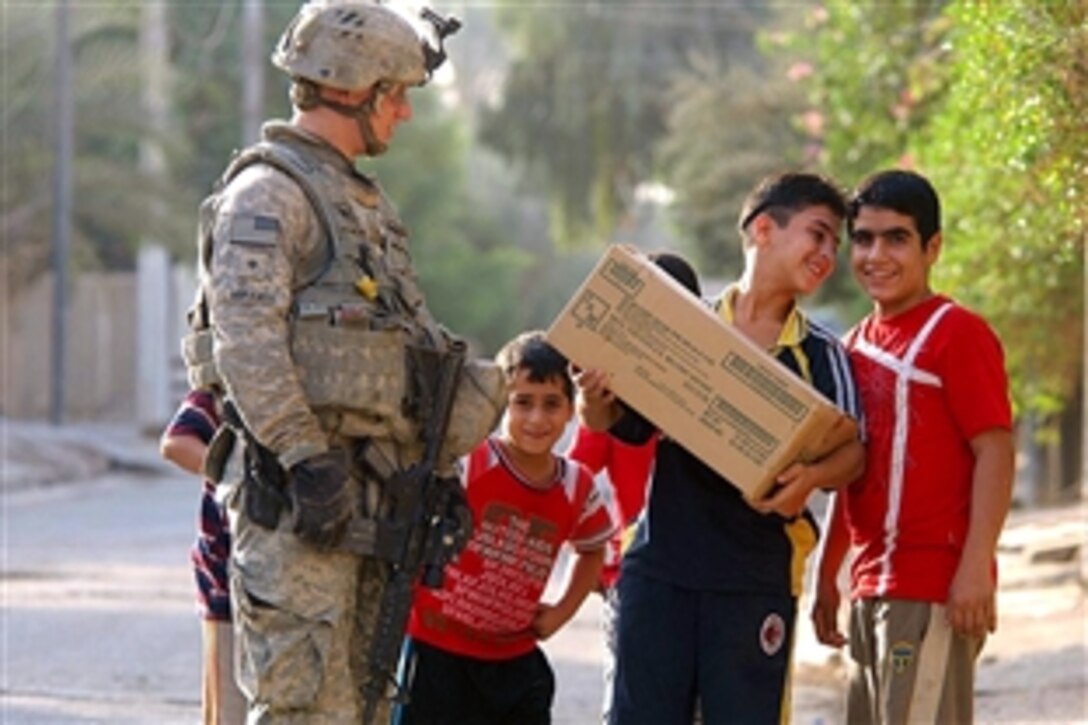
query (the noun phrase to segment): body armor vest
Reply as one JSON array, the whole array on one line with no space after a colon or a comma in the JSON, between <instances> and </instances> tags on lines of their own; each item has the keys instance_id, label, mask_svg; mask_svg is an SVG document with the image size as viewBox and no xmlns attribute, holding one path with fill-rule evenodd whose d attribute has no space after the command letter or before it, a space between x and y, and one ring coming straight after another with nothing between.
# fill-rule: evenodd
<instances>
[{"instance_id":1,"label":"body armor vest","mask_svg":"<svg viewBox=\"0 0 1088 725\"><path fill-rule=\"evenodd\" d=\"M290 349L305 396L327 432L347 437L388 439L411 446L419 443L419 420L428 412L415 410L409 347L442 354L449 348L449 334L437 325L427 309L413 273L404 230L379 188L363 179L353 188L346 187L343 172L281 141L263 141L238 153L219 182L219 192L248 165L266 164L290 176L305 193L321 225L325 246L302 262L295 274L293 307L289 319ZM465 369L455 405L476 422L461 445L448 441L452 448L470 447L492 429L501 414L503 381L496 367L476 361ZM182 344L191 386L202 388L223 388L215 368L210 324L203 287L190 314L191 333ZM214 193L202 204L199 237L201 263L210 270L212 235L219 193Z\"/></svg>"}]
</instances>

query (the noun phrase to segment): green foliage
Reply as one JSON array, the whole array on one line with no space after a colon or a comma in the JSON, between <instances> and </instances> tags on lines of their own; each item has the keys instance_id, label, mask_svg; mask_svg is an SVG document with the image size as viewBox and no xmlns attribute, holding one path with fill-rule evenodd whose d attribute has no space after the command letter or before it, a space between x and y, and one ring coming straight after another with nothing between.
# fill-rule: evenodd
<instances>
[{"instance_id":1,"label":"green foliage","mask_svg":"<svg viewBox=\"0 0 1088 725\"><path fill-rule=\"evenodd\" d=\"M397 136L385 156L363 164L364 171L373 172L396 205L408 228L415 262L431 309L439 320L457 332L473 338L483 350L494 351L520 329L521 322L517 300L523 272L532 264L529 256L503 234L499 221L489 212L468 182L466 159L468 140L464 120L438 105L436 90L427 88L412 94L414 110L412 121L398 128Z\"/></svg>"},{"instance_id":2,"label":"green foliage","mask_svg":"<svg viewBox=\"0 0 1088 725\"><path fill-rule=\"evenodd\" d=\"M941 12L948 0L918 0L907 3L889 3L876 0L818 6L806 16L807 31L795 34L793 51L814 65L811 100L815 111L822 114L821 130L813 135L823 148L822 166L849 187L876 169L899 164L915 131L924 125L932 109L940 103L944 86L942 74L948 59L943 39L950 25Z\"/></svg>"},{"instance_id":3,"label":"green foliage","mask_svg":"<svg viewBox=\"0 0 1088 725\"><path fill-rule=\"evenodd\" d=\"M717 59L707 58L696 64L692 71L677 78L670 95L669 133L660 146L664 176L676 195L672 210L679 228L696 243L701 272L711 275L739 276L743 262L737 222L743 200L759 179L773 172L803 166L801 155L803 140L794 128L792 118L802 103L797 88L783 77L771 81L748 66L723 72Z\"/></svg>"},{"instance_id":4,"label":"green foliage","mask_svg":"<svg viewBox=\"0 0 1088 725\"><path fill-rule=\"evenodd\" d=\"M220 4L180 3L171 5L171 60L176 70L171 100L179 133L196 147L192 153L173 155L169 161L173 175L184 185L204 193L224 169L231 152L244 145L241 97L245 70L242 63L243 16L240 2L225 2ZM289 80L277 69L266 61L264 66L265 86L263 98L266 117L287 118L291 112L288 96ZM280 34L298 9L298 3L266 2L264 6L264 37L262 57L268 58Z\"/></svg>"},{"instance_id":5,"label":"green foliage","mask_svg":"<svg viewBox=\"0 0 1088 725\"><path fill-rule=\"evenodd\" d=\"M143 114L137 49L139 12L133 5L116 1L89 8L72 7L69 18L73 63L72 78L76 160L72 172L72 258L74 269L132 266L136 246L149 225L150 208L181 209L186 198L139 168L139 139L149 133ZM7 243L4 250L14 284L19 285L39 274L47 266L53 228L51 217L56 146L55 131L55 13L30 5L18 4L6 7L1 52L5 64L3 118L5 132L4 185L0 221ZM167 237L192 233L176 222L176 216L157 217L158 232Z\"/></svg>"},{"instance_id":6,"label":"green foliage","mask_svg":"<svg viewBox=\"0 0 1088 725\"><path fill-rule=\"evenodd\" d=\"M814 14L814 46L793 48L815 62L811 101L825 119L821 141L829 168L840 178L856 180L880 168L914 164L931 178L941 194L944 212L944 254L934 273L934 288L955 296L987 317L1004 340L1018 411L1050 415L1060 411L1078 388L1083 348L1083 250L1085 238L1088 117L1088 7L1078 0L1033 3L954 1L835 4Z\"/></svg>"},{"instance_id":7,"label":"green foliage","mask_svg":"<svg viewBox=\"0 0 1088 725\"><path fill-rule=\"evenodd\" d=\"M44 266L49 247L49 211L52 158L51 144L41 131L50 127L49 97L39 89L49 87L52 69L47 57L34 49L51 31L50 14L28 8L4 8L5 21L0 39L0 56L4 65L0 120L4 129L2 162L4 181L0 186L0 223L9 270L8 278L14 280L34 274Z\"/></svg>"},{"instance_id":8,"label":"green foliage","mask_svg":"<svg viewBox=\"0 0 1088 725\"><path fill-rule=\"evenodd\" d=\"M1088 203L1088 7L1076 0L1058 0L1046 3L955 3L947 13L954 25L950 40L955 61L949 70L948 100L915 145L918 161L941 185L947 214L945 252L934 281L985 312L1004 339L1019 408L1053 414L1077 390L1083 345L1083 252Z\"/></svg>"},{"instance_id":9,"label":"green foliage","mask_svg":"<svg viewBox=\"0 0 1088 725\"><path fill-rule=\"evenodd\" d=\"M73 272L93 268L132 269L138 245L147 238L166 245L182 259L195 258L194 234L197 205L225 167L232 151L242 146L242 15L239 4L170 3L167 10L169 107L166 131L153 128L144 104L146 58L141 58L140 33L143 5L118 1L70 7L74 59L75 125ZM506 236L492 206L469 186L467 116L459 110L438 105L438 88L413 93L417 114L375 169L413 232L413 245L424 285L439 319L491 350L513 335L532 315L515 300L532 259ZM52 171L56 155L51 135L53 92L53 47L40 39L52 37L54 14L25 4L6 8L2 53L5 62L3 119L6 135L2 220L11 280L30 280L47 266L51 235ZM286 77L265 63L267 117L289 116ZM269 50L298 7L298 3L265 3L265 46ZM150 141L162 150L168 172L156 175L141 169L141 152ZM505 178L493 186L510 188Z\"/></svg>"},{"instance_id":10,"label":"green foliage","mask_svg":"<svg viewBox=\"0 0 1088 725\"><path fill-rule=\"evenodd\" d=\"M495 11L509 38L514 57L500 106L483 114L482 139L517 165L533 188L549 198L554 232L564 244L601 244L609 241L622 213L632 205L636 186L654 178L654 146L665 131L669 87L675 73L689 66L691 59L701 53L714 57L726 53L754 55L752 40L755 20L764 13L757 2L743 2L721 5L685 0L664 6L629 0L610 0L582 5L501 6Z\"/></svg>"}]
</instances>

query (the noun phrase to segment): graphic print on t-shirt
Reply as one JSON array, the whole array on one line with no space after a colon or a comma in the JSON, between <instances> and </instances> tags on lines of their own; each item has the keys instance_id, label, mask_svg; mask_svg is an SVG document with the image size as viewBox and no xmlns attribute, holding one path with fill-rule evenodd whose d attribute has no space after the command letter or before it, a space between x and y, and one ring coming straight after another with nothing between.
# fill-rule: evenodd
<instances>
[{"instance_id":1,"label":"graphic print on t-shirt","mask_svg":"<svg viewBox=\"0 0 1088 725\"><path fill-rule=\"evenodd\" d=\"M503 502L493 502L485 506L480 517L478 532L462 555L476 565L471 567L453 568L448 573L450 580L438 597L441 602L440 614L450 617L478 630L496 633L512 633L525 628L535 612L540 592L547 583L555 553L558 530L554 523L537 516L526 517L517 509Z\"/></svg>"}]
</instances>

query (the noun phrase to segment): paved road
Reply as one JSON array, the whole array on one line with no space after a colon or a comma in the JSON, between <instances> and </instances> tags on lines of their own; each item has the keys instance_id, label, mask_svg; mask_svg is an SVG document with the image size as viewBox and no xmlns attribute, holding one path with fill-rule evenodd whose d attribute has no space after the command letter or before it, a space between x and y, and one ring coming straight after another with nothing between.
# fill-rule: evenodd
<instances>
[{"instance_id":1,"label":"paved road","mask_svg":"<svg viewBox=\"0 0 1088 725\"><path fill-rule=\"evenodd\" d=\"M15 491L4 497L3 655L4 659L0 721L9 725L99 723L195 723L198 718L199 627L195 615L187 549L191 541L196 502L195 482L189 476L142 473L112 473L74 482ZM569 626L544 645L557 669L558 693L554 716L557 725L592 723L600 709L601 687L599 600L593 597ZM805 696L817 704L822 700L808 688Z\"/></svg>"},{"instance_id":2,"label":"paved road","mask_svg":"<svg viewBox=\"0 0 1088 725\"><path fill-rule=\"evenodd\" d=\"M192 478L115 474L71 484L24 491L4 497L3 684L2 722L14 725L36 723L194 723L199 719L198 680L199 623L194 613L191 577L186 550L191 540L197 495Z\"/></svg>"},{"instance_id":3,"label":"paved road","mask_svg":"<svg viewBox=\"0 0 1088 725\"><path fill-rule=\"evenodd\" d=\"M196 512L197 484L190 476L148 469L150 443L143 441L143 463L121 461L123 469L90 466L58 483L43 475L34 486L21 485L11 474L45 469L28 458L56 459L43 447L30 456L26 441L7 432L0 523L2 558L0 644L0 722L13 725L108 723L120 725L194 723L198 721L199 624L194 614L191 576L187 558ZM1004 540L1031 544L1024 552L1011 551L1002 563L1006 587L1001 593L1002 628L988 643L980 667L977 691L978 722L1088 722L1085 591L1076 573L1079 563L1063 559L1061 542L1070 541L1083 552L1087 507L1015 519ZM544 645L557 669L558 691L554 714L556 725L595 723L600 704L600 663L599 602L592 597L573 622ZM793 722L803 724L841 722L842 665L802 632Z\"/></svg>"}]
</instances>

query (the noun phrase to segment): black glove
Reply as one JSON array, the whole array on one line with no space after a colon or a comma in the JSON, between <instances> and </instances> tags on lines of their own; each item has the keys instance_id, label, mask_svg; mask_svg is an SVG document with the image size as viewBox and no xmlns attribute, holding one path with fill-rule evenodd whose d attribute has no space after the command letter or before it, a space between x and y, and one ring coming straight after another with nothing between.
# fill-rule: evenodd
<instances>
[{"instance_id":1,"label":"black glove","mask_svg":"<svg viewBox=\"0 0 1088 725\"><path fill-rule=\"evenodd\" d=\"M349 487L351 480L341 452L329 451L303 460L291 467L287 489L292 505L292 530L303 540L318 547L329 548L336 546L343 537L352 513Z\"/></svg>"}]
</instances>

